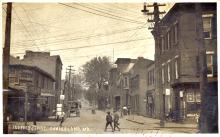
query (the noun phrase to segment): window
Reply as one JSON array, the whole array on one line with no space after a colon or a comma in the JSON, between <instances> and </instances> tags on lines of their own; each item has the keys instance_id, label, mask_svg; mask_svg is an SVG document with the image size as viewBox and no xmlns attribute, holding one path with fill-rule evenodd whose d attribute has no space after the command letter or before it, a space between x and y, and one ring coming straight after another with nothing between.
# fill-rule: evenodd
<instances>
[{"instance_id":1,"label":"window","mask_svg":"<svg viewBox=\"0 0 220 137\"><path fill-rule=\"evenodd\" d=\"M170 49L170 32L168 30L167 37L167 50Z\"/></svg>"},{"instance_id":2,"label":"window","mask_svg":"<svg viewBox=\"0 0 220 137\"><path fill-rule=\"evenodd\" d=\"M15 77L9 77L9 83L15 83Z\"/></svg>"},{"instance_id":3,"label":"window","mask_svg":"<svg viewBox=\"0 0 220 137\"><path fill-rule=\"evenodd\" d=\"M154 74L154 70L152 70L152 85L154 85L155 80L154 76L155 78Z\"/></svg>"},{"instance_id":4,"label":"window","mask_svg":"<svg viewBox=\"0 0 220 137\"><path fill-rule=\"evenodd\" d=\"M45 80L43 76L42 75L41 84L41 88L44 88L44 82Z\"/></svg>"},{"instance_id":5,"label":"window","mask_svg":"<svg viewBox=\"0 0 220 137\"><path fill-rule=\"evenodd\" d=\"M164 51L164 47L165 49L164 44L164 37L162 35L161 40L161 46L162 52L161 50L162 54Z\"/></svg>"},{"instance_id":6,"label":"window","mask_svg":"<svg viewBox=\"0 0 220 137\"><path fill-rule=\"evenodd\" d=\"M201 96L200 92L197 92L196 95L196 102L201 102Z\"/></svg>"},{"instance_id":7,"label":"window","mask_svg":"<svg viewBox=\"0 0 220 137\"><path fill-rule=\"evenodd\" d=\"M14 68L10 68L9 71L10 74L15 74L15 69Z\"/></svg>"},{"instance_id":8,"label":"window","mask_svg":"<svg viewBox=\"0 0 220 137\"><path fill-rule=\"evenodd\" d=\"M178 40L178 24L177 22L174 26L174 44L176 44Z\"/></svg>"},{"instance_id":9,"label":"window","mask_svg":"<svg viewBox=\"0 0 220 137\"><path fill-rule=\"evenodd\" d=\"M167 79L169 83L170 81L170 64L168 62L167 69L167 73L168 79Z\"/></svg>"},{"instance_id":10,"label":"window","mask_svg":"<svg viewBox=\"0 0 220 137\"><path fill-rule=\"evenodd\" d=\"M213 77L213 58L214 52L206 52L207 68L207 77Z\"/></svg>"},{"instance_id":11,"label":"window","mask_svg":"<svg viewBox=\"0 0 220 137\"><path fill-rule=\"evenodd\" d=\"M148 73L148 85L153 85L154 83L154 70L150 70Z\"/></svg>"},{"instance_id":12,"label":"window","mask_svg":"<svg viewBox=\"0 0 220 137\"><path fill-rule=\"evenodd\" d=\"M162 65L162 83L163 85L165 80L164 77L164 67Z\"/></svg>"},{"instance_id":13,"label":"window","mask_svg":"<svg viewBox=\"0 0 220 137\"><path fill-rule=\"evenodd\" d=\"M125 77L124 82L124 86L127 87L128 87L128 79L129 78Z\"/></svg>"},{"instance_id":14,"label":"window","mask_svg":"<svg viewBox=\"0 0 220 137\"><path fill-rule=\"evenodd\" d=\"M211 26L212 22L212 16L214 15L210 14L205 14L207 15L203 15L203 37L206 39L211 39L212 35L212 30L211 32L212 28L212 24Z\"/></svg>"},{"instance_id":15,"label":"window","mask_svg":"<svg viewBox=\"0 0 220 137\"><path fill-rule=\"evenodd\" d=\"M178 79L179 78L178 65L178 61L179 60L175 59L175 78Z\"/></svg>"},{"instance_id":16,"label":"window","mask_svg":"<svg viewBox=\"0 0 220 137\"><path fill-rule=\"evenodd\" d=\"M187 93L187 102L194 102L195 101L194 96L194 94L192 93Z\"/></svg>"}]
</instances>

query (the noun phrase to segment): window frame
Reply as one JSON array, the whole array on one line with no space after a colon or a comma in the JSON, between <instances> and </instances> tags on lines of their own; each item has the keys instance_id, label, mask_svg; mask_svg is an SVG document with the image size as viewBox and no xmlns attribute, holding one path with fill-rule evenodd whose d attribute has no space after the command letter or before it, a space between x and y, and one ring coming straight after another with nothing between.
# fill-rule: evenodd
<instances>
[{"instance_id":1,"label":"window frame","mask_svg":"<svg viewBox=\"0 0 220 137\"><path fill-rule=\"evenodd\" d=\"M174 44L177 44L178 42L178 34L179 36L178 31L178 24L177 20L174 24L174 29L173 27L174 35Z\"/></svg>"},{"instance_id":2,"label":"window frame","mask_svg":"<svg viewBox=\"0 0 220 137\"><path fill-rule=\"evenodd\" d=\"M214 51L207 51L206 54L206 60L207 60L207 56L210 55L211 59L211 63L209 65L207 61L207 76L208 77L213 77L214 75L214 62L213 64ZM211 66L211 68L212 74L208 74L208 67Z\"/></svg>"},{"instance_id":3,"label":"window frame","mask_svg":"<svg viewBox=\"0 0 220 137\"><path fill-rule=\"evenodd\" d=\"M178 61L178 57L176 57L175 60L174 64L175 68L175 79L179 79L179 68Z\"/></svg>"},{"instance_id":4,"label":"window frame","mask_svg":"<svg viewBox=\"0 0 220 137\"><path fill-rule=\"evenodd\" d=\"M165 74L164 76L165 72L164 68L165 64L162 64L161 72L162 74L161 75L162 79L161 77L162 81L162 84L166 83L165 82Z\"/></svg>"},{"instance_id":5,"label":"window frame","mask_svg":"<svg viewBox=\"0 0 220 137\"><path fill-rule=\"evenodd\" d=\"M212 22L213 14L204 14L202 15L203 23L203 37L204 39L212 39ZM209 31L205 31L204 24L204 19L206 19L204 18L209 19L209 28L210 30ZM205 38L204 35L205 32L209 32L209 37L207 37Z\"/></svg>"},{"instance_id":6,"label":"window frame","mask_svg":"<svg viewBox=\"0 0 220 137\"><path fill-rule=\"evenodd\" d=\"M170 61L168 61L167 66L167 81L170 82L171 80L171 76L170 73L171 75L170 71L171 73L170 68Z\"/></svg>"}]
</instances>

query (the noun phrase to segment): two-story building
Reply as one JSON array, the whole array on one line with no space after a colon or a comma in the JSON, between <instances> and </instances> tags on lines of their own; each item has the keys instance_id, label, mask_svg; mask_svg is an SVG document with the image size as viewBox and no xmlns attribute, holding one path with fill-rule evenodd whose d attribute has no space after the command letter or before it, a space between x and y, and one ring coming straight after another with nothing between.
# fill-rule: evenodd
<instances>
[{"instance_id":1,"label":"two-story building","mask_svg":"<svg viewBox=\"0 0 220 137\"><path fill-rule=\"evenodd\" d=\"M197 25L196 18L195 3L176 3L170 10L161 20L159 23L159 35L156 36L159 41L155 48L155 52L156 82L156 91L164 95L158 103L163 105L160 114L163 113L167 114L169 111L173 111L176 120L183 120L196 115L194 114L199 114L201 101L201 94L199 89L200 81L200 77L199 73L201 68L199 68L199 47L197 35ZM206 50L207 58L207 65L208 69L207 74L209 84L214 83L212 86L213 92L217 92L217 48L216 17L216 3L203 3L202 6L203 28L204 42Z\"/></svg>"},{"instance_id":2,"label":"two-story building","mask_svg":"<svg viewBox=\"0 0 220 137\"><path fill-rule=\"evenodd\" d=\"M24 119L24 108L25 92L27 92L28 108L27 113L28 111L28 117L31 118L36 117L34 118L39 118L46 117L52 114L53 108L52 110L53 101L55 97L55 95L54 84L55 80L50 74L35 66L31 66L19 64L10 64L9 67L9 87L16 90L18 92L8 97L9 102L8 100L9 105L8 108L13 117L23 117Z\"/></svg>"},{"instance_id":3,"label":"two-story building","mask_svg":"<svg viewBox=\"0 0 220 137\"><path fill-rule=\"evenodd\" d=\"M146 105L146 114L148 117L152 117L155 118L160 116L158 115L160 111L160 104L156 102L159 102L159 93L156 93L155 88L155 65L153 61L152 63L147 66L147 82L146 97L146 101L145 99Z\"/></svg>"},{"instance_id":4,"label":"two-story building","mask_svg":"<svg viewBox=\"0 0 220 137\"><path fill-rule=\"evenodd\" d=\"M129 72L130 74L129 80L130 82L130 94L131 98L130 100L131 108L131 112L137 114L142 115L146 115L146 98L147 80L147 66L153 62L152 60L149 60L142 57L138 57L135 62L133 66L130 70Z\"/></svg>"},{"instance_id":5,"label":"two-story building","mask_svg":"<svg viewBox=\"0 0 220 137\"><path fill-rule=\"evenodd\" d=\"M52 109L56 109L56 104L60 103L61 85L61 77L62 67L62 63L61 59L59 55L50 55L50 52L36 52L27 50L23 58L24 59L19 59L19 63L25 65L32 66L36 66L42 70L50 74L55 80L55 86L54 84L55 90L55 96L52 107L54 108ZM11 61L13 64L14 59L12 59Z\"/></svg>"},{"instance_id":6,"label":"two-story building","mask_svg":"<svg viewBox=\"0 0 220 137\"><path fill-rule=\"evenodd\" d=\"M130 70L133 66L135 61L136 61L135 59L125 58L118 58L115 63L117 66L110 69L109 73L109 89L110 105L114 108L112 109L118 110L124 106L130 106L130 102L131 98L130 93L130 81L129 83L130 75Z\"/></svg>"}]
</instances>

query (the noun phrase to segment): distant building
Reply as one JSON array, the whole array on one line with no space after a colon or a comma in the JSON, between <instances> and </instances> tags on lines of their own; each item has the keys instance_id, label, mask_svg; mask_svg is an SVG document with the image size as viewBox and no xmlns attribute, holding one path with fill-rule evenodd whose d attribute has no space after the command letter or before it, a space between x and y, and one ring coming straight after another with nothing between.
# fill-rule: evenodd
<instances>
[{"instance_id":1,"label":"distant building","mask_svg":"<svg viewBox=\"0 0 220 137\"><path fill-rule=\"evenodd\" d=\"M133 66L136 60L135 59L125 58L118 58L115 63L116 65L117 63L117 70L119 73L118 79L117 81L117 85L119 88L118 95L120 96L115 96L115 102L120 102L120 107L122 108L124 106L128 106L132 105L130 103L131 98L130 91L130 84L129 80L130 78L130 74L129 72L130 70Z\"/></svg>"},{"instance_id":2,"label":"distant building","mask_svg":"<svg viewBox=\"0 0 220 137\"><path fill-rule=\"evenodd\" d=\"M28 92L28 117L33 118L33 116L37 116L35 117L38 118L46 117L52 114L53 108L53 104L55 96L55 91L53 87L55 80L50 74L35 66L31 66L19 64L10 64L9 67L9 87L13 89L15 91L11 96L9 93L8 101L9 105L8 108L13 117L23 117L24 119L24 92Z\"/></svg>"},{"instance_id":3,"label":"distant building","mask_svg":"<svg viewBox=\"0 0 220 137\"><path fill-rule=\"evenodd\" d=\"M155 90L155 84L156 80L155 73L155 65L153 61L152 63L147 66L147 82L146 97L146 101L145 99L146 105L146 114L148 117L152 117L154 118L159 117L160 107L159 103L156 102L159 102L159 92L158 94Z\"/></svg>"},{"instance_id":4,"label":"distant building","mask_svg":"<svg viewBox=\"0 0 220 137\"><path fill-rule=\"evenodd\" d=\"M53 104L53 109L55 109L57 103L60 103L61 85L61 77L62 67L62 63L61 59L59 55L55 55L51 56L49 52L40 52L26 51L26 54L25 54L23 59L12 59L9 61L13 64L14 64L13 62L25 65L32 66L36 66L42 70L50 74L55 80L55 86L54 84L55 92L55 101Z\"/></svg>"},{"instance_id":5,"label":"distant building","mask_svg":"<svg viewBox=\"0 0 220 137\"><path fill-rule=\"evenodd\" d=\"M130 89L129 93L131 98L130 101L131 108L131 112L134 113L141 115L146 115L146 90L148 85L147 84L147 66L150 66L148 65L154 62L151 60L146 59L142 57L138 57L129 72L130 76L129 77Z\"/></svg>"},{"instance_id":6,"label":"distant building","mask_svg":"<svg viewBox=\"0 0 220 137\"><path fill-rule=\"evenodd\" d=\"M138 59L120 58L116 60L115 64L117 64L117 67L113 67L109 72L110 72L109 83L109 89L111 96L110 101L111 106L115 109L118 110L124 106L130 107L131 114L132 113L134 113L142 115L146 115L146 105L145 98L146 100L147 79L147 67L150 63L154 62L153 61L139 57Z\"/></svg>"}]
</instances>

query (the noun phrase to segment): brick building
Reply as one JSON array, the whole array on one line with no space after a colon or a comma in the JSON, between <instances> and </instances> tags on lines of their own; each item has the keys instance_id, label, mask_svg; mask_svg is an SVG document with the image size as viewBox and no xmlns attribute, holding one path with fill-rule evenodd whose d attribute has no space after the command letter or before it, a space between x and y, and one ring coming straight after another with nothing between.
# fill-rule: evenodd
<instances>
[{"instance_id":1,"label":"brick building","mask_svg":"<svg viewBox=\"0 0 220 137\"><path fill-rule=\"evenodd\" d=\"M157 37L159 39L158 43L155 48L155 56L156 78L156 92L164 95L160 97L160 102L156 102L166 109L161 109L158 116L164 113L167 114L170 110L174 112L176 121L184 120L199 114L201 101L201 96L199 88L199 70L200 72L199 63L199 47L197 39L196 30L196 19L195 4L191 3L176 3L170 10L159 23L160 31ZM204 39L205 49L206 47L208 73L207 73L208 81L212 88L212 93L217 95L217 49L216 18L216 3L204 3L202 4Z\"/></svg>"},{"instance_id":2,"label":"brick building","mask_svg":"<svg viewBox=\"0 0 220 137\"><path fill-rule=\"evenodd\" d=\"M25 54L23 59L12 59L9 61L13 64L14 61L19 63L20 64L31 66L36 66L42 70L50 74L55 79L55 83L54 87L55 91L55 100L53 104L53 109L55 109L57 103L60 103L59 96L60 98L61 90L61 77L62 67L62 63L61 59L59 55L55 55L51 56L49 52L40 52L26 51L26 54Z\"/></svg>"},{"instance_id":3,"label":"brick building","mask_svg":"<svg viewBox=\"0 0 220 137\"><path fill-rule=\"evenodd\" d=\"M8 106L9 111L15 119L21 117L25 118L24 117L24 93L27 92L28 96L28 117L32 119L35 115L37 119L38 118L46 117L52 114L53 109L52 108L55 96L55 91L53 87L55 80L50 74L46 72L35 66L31 66L19 64L10 64L9 67L9 87L13 89L14 93L13 94L9 94L8 101L9 105Z\"/></svg>"}]
</instances>

